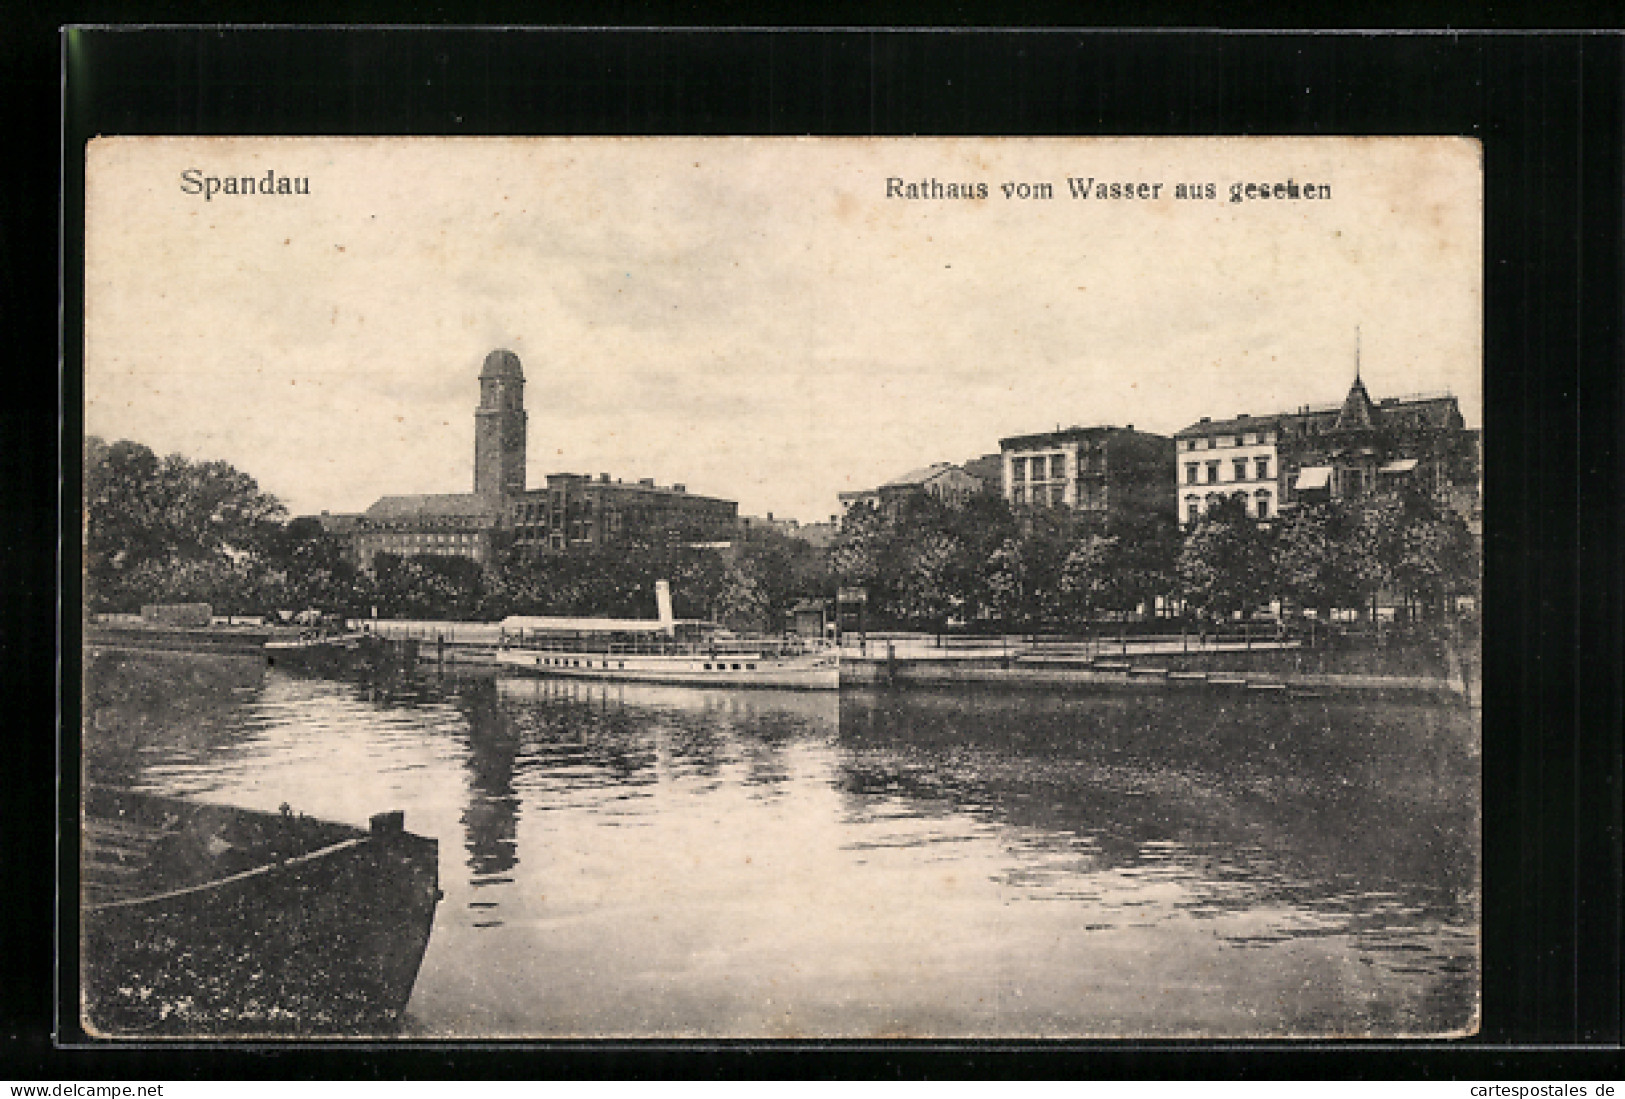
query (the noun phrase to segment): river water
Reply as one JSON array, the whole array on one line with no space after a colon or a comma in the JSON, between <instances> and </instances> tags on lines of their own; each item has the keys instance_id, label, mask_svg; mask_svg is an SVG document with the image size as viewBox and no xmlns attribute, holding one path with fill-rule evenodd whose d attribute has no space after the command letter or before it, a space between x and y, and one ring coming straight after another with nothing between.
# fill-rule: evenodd
<instances>
[{"instance_id":1,"label":"river water","mask_svg":"<svg viewBox=\"0 0 1625 1099\"><path fill-rule=\"evenodd\" d=\"M405 1035L438 1038L534 1037L812 1038L1388 1036L1459 1033L1476 1027L1479 991L1479 739L1471 711L1430 703L1292 702L1181 695L1103 696L920 690L796 693L480 678L374 686L298 676L240 657L108 653L87 663L86 771L95 780L259 809L279 808L360 824L382 809L405 809L408 829L440 839L442 902L404 1026Z\"/></svg>"}]
</instances>

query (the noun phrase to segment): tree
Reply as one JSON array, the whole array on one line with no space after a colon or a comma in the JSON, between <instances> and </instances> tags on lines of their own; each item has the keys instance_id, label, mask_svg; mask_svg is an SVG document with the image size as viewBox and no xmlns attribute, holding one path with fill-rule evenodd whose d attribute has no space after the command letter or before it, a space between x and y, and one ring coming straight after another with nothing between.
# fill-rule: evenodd
<instances>
[{"instance_id":1,"label":"tree","mask_svg":"<svg viewBox=\"0 0 1625 1099\"><path fill-rule=\"evenodd\" d=\"M262 492L253 478L222 461L194 462L176 454L159 460L148 447L124 439L110 444L94 437L87 439L84 483L87 602L92 610L133 610L146 601L177 601L183 593L213 593L213 599L190 595L186 601L218 602L235 608L270 567L269 553L280 533L286 510L274 496Z\"/></svg>"},{"instance_id":2,"label":"tree","mask_svg":"<svg viewBox=\"0 0 1625 1099\"><path fill-rule=\"evenodd\" d=\"M1119 539L1093 533L1084 535L1074 546L1063 564L1059 583L1062 609L1067 618L1080 623L1089 623L1100 609L1120 609L1125 588Z\"/></svg>"},{"instance_id":3,"label":"tree","mask_svg":"<svg viewBox=\"0 0 1625 1099\"><path fill-rule=\"evenodd\" d=\"M743 631L763 631L772 628L771 603L759 582L736 565L727 568L721 593L714 610L715 619L728 628Z\"/></svg>"},{"instance_id":4,"label":"tree","mask_svg":"<svg viewBox=\"0 0 1625 1099\"><path fill-rule=\"evenodd\" d=\"M1148 615L1154 611L1159 597L1166 600L1177 593L1179 586L1177 567L1183 541L1177 520L1172 514L1154 512L1117 518L1108 524L1107 533L1117 541L1115 567L1118 572L1118 581L1112 594L1118 603L1113 609L1130 613L1143 607Z\"/></svg>"},{"instance_id":5,"label":"tree","mask_svg":"<svg viewBox=\"0 0 1625 1099\"><path fill-rule=\"evenodd\" d=\"M754 581L766 603L766 617L775 629L783 624L797 600L832 595L829 569L823 555L803 540L769 530L741 543L736 550L735 564L740 572Z\"/></svg>"},{"instance_id":6,"label":"tree","mask_svg":"<svg viewBox=\"0 0 1625 1099\"><path fill-rule=\"evenodd\" d=\"M960 614L968 622L978 621L993 612L993 593L989 583L993 557L1006 543L1019 537L1019 530L1014 514L1002 497L988 493L973 496L946 514L944 531L953 538L956 551L946 582L949 590L961 606Z\"/></svg>"},{"instance_id":7,"label":"tree","mask_svg":"<svg viewBox=\"0 0 1625 1099\"><path fill-rule=\"evenodd\" d=\"M1028 584L1023 541L1014 537L1008 537L990 554L987 562L985 587L988 609L998 618L1007 623L1024 623L1027 617L1028 599Z\"/></svg>"},{"instance_id":8,"label":"tree","mask_svg":"<svg viewBox=\"0 0 1625 1099\"><path fill-rule=\"evenodd\" d=\"M900 593L903 585L899 546L900 530L897 522L869 503L858 503L849 507L843 517L840 531L829 553L830 571L841 586L864 588L868 593L869 614L881 618L892 618L899 614Z\"/></svg>"},{"instance_id":9,"label":"tree","mask_svg":"<svg viewBox=\"0 0 1625 1099\"><path fill-rule=\"evenodd\" d=\"M1406 522L1406 503L1397 493L1380 493L1362 500L1354 512L1350 529L1348 564L1351 578L1358 590L1360 611L1375 616L1378 593L1391 584L1400 553L1401 534Z\"/></svg>"},{"instance_id":10,"label":"tree","mask_svg":"<svg viewBox=\"0 0 1625 1099\"><path fill-rule=\"evenodd\" d=\"M871 503L859 502L848 507L842 519L839 532L829 551L830 568L842 584L850 586L872 586L880 579L891 526Z\"/></svg>"},{"instance_id":11,"label":"tree","mask_svg":"<svg viewBox=\"0 0 1625 1099\"><path fill-rule=\"evenodd\" d=\"M1035 508L1028 516L1021 540L1022 599L1018 617L1033 624L1059 619L1062 612L1062 574L1072 550L1082 532L1082 526L1077 516L1067 508Z\"/></svg>"},{"instance_id":12,"label":"tree","mask_svg":"<svg viewBox=\"0 0 1625 1099\"><path fill-rule=\"evenodd\" d=\"M1430 497L1414 492L1400 494L1400 523L1387 547L1389 555L1387 576L1404 597L1411 617L1436 620L1443 616L1447 597L1458 591L1474 591L1478 569L1476 547L1463 519L1440 508Z\"/></svg>"},{"instance_id":13,"label":"tree","mask_svg":"<svg viewBox=\"0 0 1625 1099\"><path fill-rule=\"evenodd\" d=\"M939 531L927 531L912 546L903 581L898 610L902 616L923 625L941 629L955 610L963 605L964 599L954 590L955 566L962 550L954 537Z\"/></svg>"},{"instance_id":14,"label":"tree","mask_svg":"<svg viewBox=\"0 0 1625 1099\"><path fill-rule=\"evenodd\" d=\"M390 553L378 553L374 561L376 603L382 616L405 618L466 620L473 618L481 607L485 597L483 568L473 559L454 556L417 555L405 559Z\"/></svg>"},{"instance_id":15,"label":"tree","mask_svg":"<svg viewBox=\"0 0 1625 1099\"><path fill-rule=\"evenodd\" d=\"M1250 611L1266 600L1270 590L1268 540L1254 519L1248 517L1240 498L1223 498L1215 502L1189 533L1177 563L1184 598L1202 614L1215 620Z\"/></svg>"},{"instance_id":16,"label":"tree","mask_svg":"<svg viewBox=\"0 0 1625 1099\"><path fill-rule=\"evenodd\" d=\"M323 529L319 521L301 517L291 521L269 545L267 578L263 592L266 609L315 609L352 616L363 616L370 610L372 591L367 577L347 558L343 542Z\"/></svg>"},{"instance_id":17,"label":"tree","mask_svg":"<svg viewBox=\"0 0 1625 1099\"><path fill-rule=\"evenodd\" d=\"M1316 609L1322 617L1329 617L1333 608L1362 606L1364 578L1370 573L1356 558L1355 517L1336 500L1327 503L1301 506L1278 521L1274 547L1272 572L1276 594L1301 606Z\"/></svg>"}]
</instances>

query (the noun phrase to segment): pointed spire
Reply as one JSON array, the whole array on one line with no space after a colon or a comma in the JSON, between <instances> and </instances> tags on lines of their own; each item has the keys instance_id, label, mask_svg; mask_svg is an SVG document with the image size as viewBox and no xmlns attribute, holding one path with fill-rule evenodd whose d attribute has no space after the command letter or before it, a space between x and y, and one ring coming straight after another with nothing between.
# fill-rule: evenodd
<instances>
[{"instance_id":1,"label":"pointed spire","mask_svg":"<svg viewBox=\"0 0 1625 1099\"><path fill-rule=\"evenodd\" d=\"M1336 430L1371 429L1374 425L1373 404L1363 384L1360 373L1360 331L1357 325L1356 338L1355 378L1341 409L1335 426Z\"/></svg>"}]
</instances>

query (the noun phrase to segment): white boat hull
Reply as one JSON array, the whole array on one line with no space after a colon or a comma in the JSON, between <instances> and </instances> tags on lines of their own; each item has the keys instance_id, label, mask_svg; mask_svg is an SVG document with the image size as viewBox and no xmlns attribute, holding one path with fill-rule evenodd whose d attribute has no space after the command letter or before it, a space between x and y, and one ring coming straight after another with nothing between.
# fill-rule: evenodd
<instances>
[{"instance_id":1,"label":"white boat hull","mask_svg":"<svg viewBox=\"0 0 1625 1099\"><path fill-rule=\"evenodd\" d=\"M497 663L515 670L538 675L613 681L666 683L710 687L757 687L787 689L831 690L839 688L839 657L833 652L790 654L728 652L712 654L703 652L675 654L575 652L511 647L497 650Z\"/></svg>"}]
</instances>

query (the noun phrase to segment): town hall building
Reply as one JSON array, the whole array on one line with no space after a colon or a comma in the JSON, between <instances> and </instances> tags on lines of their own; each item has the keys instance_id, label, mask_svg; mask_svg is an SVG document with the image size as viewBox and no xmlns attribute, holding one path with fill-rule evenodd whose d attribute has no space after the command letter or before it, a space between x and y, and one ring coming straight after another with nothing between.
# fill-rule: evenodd
<instances>
[{"instance_id":1,"label":"town hall building","mask_svg":"<svg viewBox=\"0 0 1625 1099\"><path fill-rule=\"evenodd\" d=\"M559 552L599 548L641 539L665 539L699 542L732 538L738 522L737 502L688 492L685 485L658 486L651 478L628 483L602 473L596 478L581 474L548 474L545 487L526 487L527 416L523 396L525 382L519 358L509 350L498 349L486 356L479 378L480 400L476 413L473 493L385 495L360 515L321 515L323 528L347 538L356 563L370 571L376 554L458 556L489 564L508 545L526 545Z\"/></svg>"}]
</instances>

